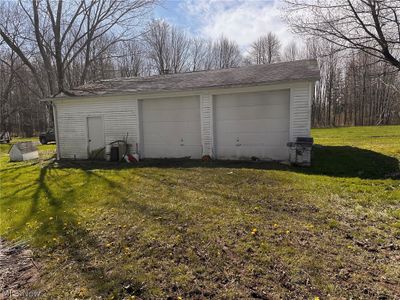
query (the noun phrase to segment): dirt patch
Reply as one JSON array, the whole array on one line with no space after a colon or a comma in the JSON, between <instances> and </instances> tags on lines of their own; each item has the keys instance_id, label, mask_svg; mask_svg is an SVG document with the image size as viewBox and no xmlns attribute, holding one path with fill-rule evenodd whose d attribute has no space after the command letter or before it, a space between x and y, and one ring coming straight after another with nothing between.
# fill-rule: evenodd
<instances>
[{"instance_id":1,"label":"dirt patch","mask_svg":"<svg viewBox=\"0 0 400 300\"><path fill-rule=\"evenodd\" d=\"M33 258L32 251L28 249L27 245L22 242L16 242L12 243L0 238L0 299L18 299L37 298L40 296L40 292L32 289L31 285L39 279L39 269Z\"/></svg>"}]
</instances>

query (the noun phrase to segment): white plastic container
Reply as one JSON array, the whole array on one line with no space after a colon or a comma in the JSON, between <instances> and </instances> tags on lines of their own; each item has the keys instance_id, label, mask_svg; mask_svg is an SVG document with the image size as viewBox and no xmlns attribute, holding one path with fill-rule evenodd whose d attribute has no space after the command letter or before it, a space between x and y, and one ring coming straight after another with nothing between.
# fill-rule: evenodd
<instances>
[{"instance_id":1,"label":"white plastic container","mask_svg":"<svg viewBox=\"0 0 400 300\"><path fill-rule=\"evenodd\" d=\"M106 145L105 150L105 157L106 161L110 161L111 145Z\"/></svg>"}]
</instances>

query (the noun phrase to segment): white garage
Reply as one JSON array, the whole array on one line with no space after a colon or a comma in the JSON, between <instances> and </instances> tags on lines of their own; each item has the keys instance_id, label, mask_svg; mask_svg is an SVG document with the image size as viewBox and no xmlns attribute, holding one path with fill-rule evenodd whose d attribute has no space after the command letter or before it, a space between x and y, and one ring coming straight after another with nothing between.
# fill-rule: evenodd
<instances>
[{"instance_id":1,"label":"white garage","mask_svg":"<svg viewBox=\"0 0 400 300\"><path fill-rule=\"evenodd\" d=\"M58 159L90 159L93 153L101 153L106 159L108 146L114 142L123 140L128 146L129 151L142 159L167 158L246 160L251 159L284 161L289 159L288 142L293 142L300 137L310 137L311 119L311 101L314 91L315 81L319 79L319 69L316 60L303 60L265 65L255 65L236 68L165 75L158 75L142 78L121 78L92 83L57 95L47 100L53 104Z\"/></svg>"},{"instance_id":2,"label":"white garage","mask_svg":"<svg viewBox=\"0 0 400 300\"><path fill-rule=\"evenodd\" d=\"M200 101L198 96L183 97L141 100L139 104L141 115L142 141L141 158L191 158L200 159L202 155L200 121Z\"/></svg>"}]
</instances>

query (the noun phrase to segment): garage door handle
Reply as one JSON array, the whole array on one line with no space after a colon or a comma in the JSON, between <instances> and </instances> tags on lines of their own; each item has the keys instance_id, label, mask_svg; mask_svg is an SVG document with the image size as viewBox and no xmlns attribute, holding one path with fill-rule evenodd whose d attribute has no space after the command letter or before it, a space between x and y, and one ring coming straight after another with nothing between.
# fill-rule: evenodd
<instances>
[{"instance_id":1,"label":"garage door handle","mask_svg":"<svg viewBox=\"0 0 400 300\"><path fill-rule=\"evenodd\" d=\"M91 142L91 139L89 139L89 142Z\"/></svg>"},{"instance_id":2,"label":"garage door handle","mask_svg":"<svg viewBox=\"0 0 400 300\"><path fill-rule=\"evenodd\" d=\"M237 143L236 146L241 146L243 144Z\"/></svg>"}]
</instances>

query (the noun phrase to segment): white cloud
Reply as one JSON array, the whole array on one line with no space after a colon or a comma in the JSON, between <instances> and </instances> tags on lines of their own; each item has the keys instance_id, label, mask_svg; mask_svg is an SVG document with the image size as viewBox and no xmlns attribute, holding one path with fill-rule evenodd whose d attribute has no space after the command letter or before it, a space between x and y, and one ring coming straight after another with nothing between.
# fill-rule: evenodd
<instances>
[{"instance_id":1,"label":"white cloud","mask_svg":"<svg viewBox=\"0 0 400 300\"><path fill-rule=\"evenodd\" d=\"M296 39L290 32L288 27L282 19L282 13L279 9L279 0L244 0L234 1L212 0L185 0L181 6L193 20L199 24L198 33L207 38L217 38L222 35L236 41L243 49L254 41L260 36L269 32L273 32L279 36L283 46Z\"/></svg>"}]
</instances>

